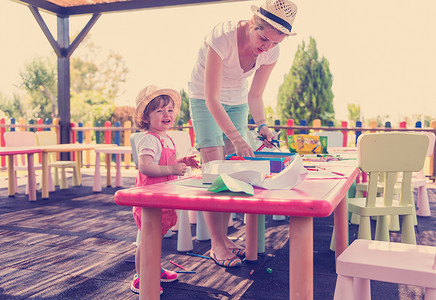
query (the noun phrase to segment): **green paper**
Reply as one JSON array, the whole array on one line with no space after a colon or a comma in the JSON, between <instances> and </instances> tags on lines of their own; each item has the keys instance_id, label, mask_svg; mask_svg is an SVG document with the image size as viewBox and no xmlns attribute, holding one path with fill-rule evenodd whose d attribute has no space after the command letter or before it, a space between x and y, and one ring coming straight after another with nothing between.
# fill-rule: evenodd
<instances>
[{"instance_id":1,"label":"green paper","mask_svg":"<svg viewBox=\"0 0 436 300\"><path fill-rule=\"evenodd\" d=\"M208 191L215 192L227 191L228 190L232 192L241 192L245 193L249 195L254 195L254 191L253 186L247 183L237 179L233 178L227 174L220 174L216 179L209 188Z\"/></svg>"}]
</instances>

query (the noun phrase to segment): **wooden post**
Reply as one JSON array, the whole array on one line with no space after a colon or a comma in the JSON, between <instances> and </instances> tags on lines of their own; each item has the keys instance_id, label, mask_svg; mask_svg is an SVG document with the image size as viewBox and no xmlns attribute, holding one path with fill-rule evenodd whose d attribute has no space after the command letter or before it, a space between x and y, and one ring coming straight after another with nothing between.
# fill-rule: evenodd
<instances>
[{"instance_id":1,"label":"wooden post","mask_svg":"<svg viewBox=\"0 0 436 300\"><path fill-rule=\"evenodd\" d=\"M347 147L348 136L348 132L347 130L343 130L342 132L343 136L343 147ZM341 127L343 128L347 128L347 123L346 121L342 121L341 123Z\"/></svg>"},{"instance_id":2,"label":"wooden post","mask_svg":"<svg viewBox=\"0 0 436 300\"><path fill-rule=\"evenodd\" d=\"M435 148L433 152L433 154L430 159L430 173L432 174L432 178L433 182L435 181L436 163L435 157L436 149L436 142L435 144ZM436 134L436 120L432 120L430 123L430 127L435 131L432 133Z\"/></svg>"},{"instance_id":3,"label":"wooden post","mask_svg":"<svg viewBox=\"0 0 436 300\"><path fill-rule=\"evenodd\" d=\"M91 144L92 139L91 132L90 130L86 130L84 131L85 143L87 144ZM91 164L91 160L90 155L91 157L91 151L86 149L85 156L86 167L89 168ZM91 126L91 122L89 121L88 120L85 124L85 128L90 128Z\"/></svg>"},{"instance_id":4,"label":"wooden post","mask_svg":"<svg viewBox=\"0 0 436 300\"><path fill-rule=\"evenodd\" d=\"M313 127L321 127L321 120L319 119L314 119L313 122ZM319 132L321 130L314 129L313 131L315 132Z\"/></svg>"},{"instance_id":5,"label":"wooden post","mask_svg":"<svg viewBox=\"0 0 436 300\"><path fill-rule=\"evenodd\" d=\"M125 146L129 146L131 145L130 141L131 131L131 120L130 122L129 120L124 122L124 129L125 127L124 136L124 144ZM131 161L131 154L125 154L124 157L125 167L128 168L130 167Z\"/></svg>"},{"instance_id":6,"label":"wooden post","mask_svg":"<svg viewBox=\"0 0 436 300\"><path fill-rule=\"evenodd\" d=\"M0 127L0 145L1 147L5 147L5 143L4 136L6 127ZM1 167L5 167L6 165L6 158L5 156L1 156L1 160L0 161ZM5 119L3 118L0 119L0 124L3 125L5 125Z\"/></svg>"}]
</instances>

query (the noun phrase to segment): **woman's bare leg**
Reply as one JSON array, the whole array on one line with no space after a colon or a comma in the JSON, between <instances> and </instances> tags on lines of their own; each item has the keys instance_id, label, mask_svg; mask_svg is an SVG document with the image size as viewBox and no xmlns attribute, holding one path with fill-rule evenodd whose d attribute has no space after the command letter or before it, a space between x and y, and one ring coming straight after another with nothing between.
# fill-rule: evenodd
<instances>
[{"instance_id":1,"label":"woman's bare leg","mask_svg":"<svg viewBox=\"0 0 436 300\"><path fill-rule=\"evenodd\" d=\"M229 215L228 213L216 212L204 212L204 215L207 226L208 226L211 237L211 249L215 255L218 260L226 259L230 259L234 257L234 254L231 253L228 246L229 242L227 235L227 227L229 219L228 220ZM203 164L204 163L215 160L222 160L226 157L224 157L223 147L209 147L205 148L201 148L200 151Z\"/></svg>"}]
</instances>

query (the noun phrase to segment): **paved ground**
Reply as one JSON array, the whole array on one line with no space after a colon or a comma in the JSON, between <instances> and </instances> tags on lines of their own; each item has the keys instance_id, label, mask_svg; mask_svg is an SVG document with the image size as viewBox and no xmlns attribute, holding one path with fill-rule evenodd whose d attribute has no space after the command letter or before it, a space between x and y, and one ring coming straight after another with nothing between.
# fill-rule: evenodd
<instances>
[{"instance_id":1,"label":"paved ground","mask_svg":"<svg viewBox=\"0 0 436 300\"><path fill-rule=\"evenodd\" d=\"M41 200L41 193L37 193L37 202L29 202L24 194L24 185L20 185L18 194L14 197L8 197L4 176L0 176L0 299L138 299L137 295L130 292L129 285L134 273L134 262L135 242L137 230L132 217L130 208L118 206L113 201L114 188L103 188L102 193L92 193L92 169L83 171L83 186L50 192L50 200ZM162 263L167 269L178 270L169 259L191 270L195 270L197 274L181 274L179 282L162 284L164 292L160 299L288 299L288 250L288 221L274 221L271 216L266 216L266 250L255 264L243 264L241 268L227 269L216 266L212 261L177 252L177 233L163 241ZM333 299L335 284L334 253L329 250L333 221L332 217L314 219L314 299ZM372 285L373 299L422 299L422 289L375 282ZM417 230L418 244L436 245L436 189L430 189L432 217L419 219ZM229 233L240 245L244 245L245 231L242 214L237 214ZM210 241L199 242L195 238L195 224L191 224L194 253L208 256ZM124 187L133 186L134 172L125 172ZM357 226L350 225L350 240L354 240L357 233ZM392 240L399 239L398 234L391 233ZM26 178L21 178L19 183L24 183ZM269 267L273 273L266 272Z\"/></svg>"}]
</instances>

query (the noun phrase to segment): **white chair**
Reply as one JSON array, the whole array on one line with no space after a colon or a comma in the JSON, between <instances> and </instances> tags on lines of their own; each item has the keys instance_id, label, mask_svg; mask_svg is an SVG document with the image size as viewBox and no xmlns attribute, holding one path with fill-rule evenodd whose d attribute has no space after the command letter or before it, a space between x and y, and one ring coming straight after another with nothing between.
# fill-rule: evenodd
<instances>
[{"instance_id":1,"label":"white chair","mask_svg":"<svg viewBox=\"0 0 436 300\"><path fill-rule=\"evenodd\" d=\"M358 239L353 242L337 259L336 264L336 269L337 277L334 300L348 300L352 299L367 300L371 299L370 280L425 287L425 300L436 300L436 247L428 246L379 241L373 241Z\"/></svg>"},{"instance_id":2,"label":"white chair","mask_svg":"<svg viewBox=\"0 0 436 300\"><path fill-rule=\"evenodd\" d=\"M60 189L67 189L68 185L66 177L66 169L71 168L73 173L72 180L72 186L80 186L80 176L75 161L61 161L56 159L56 153L49 153L49 164L54 170L54 186L60 186ZM58 144L56 134L54 131L41 131L36 133L36 137L37 145L54 145ZM59 169L61 173L61 180L59 180Z\"/></svg>"},{"instance_id":3,"label":"white chair","mask_svg":"<svg viewBox=\"0 0 436 300\"><path fill-rule=\"evenodd\" d=\"M36 140L34 132L28 131L12 131L8 132L5 132L4 136L5 142L5 147L10 147L35 146ZM27 170L26 162L24 154L20 158L14 157L15 172L14 177L15 175L15 192L17 192L17 171ZM54 191L55 189L52 179L51 174L51 170L49 166L49 191ZM40 163L36 163L34 167L36 171L37 170L42 170L42 166ZM29 193L28 189L28 185L26 183L26 194Z\"/></svg>"},{"instance_id":4,"label":"white chair","mask_svg":"<svg viewBox=\"0 0 436 300\"><path fill-rule=\"evenodd\" d=\"M421 216L430 216L431 214L429 204L427 186L426 188L427 181L422 168L420 171L413 173L412 181L411 198L411 203L415 203L415 200L413 194L414 189L417 188L418 193L416 201L416 208L414 219L414 224L417 225L416 215ZM430 132L418 132L421 134L426 135L429 139L429 143L427 149L426 157L430 158L433 154L435 142L435 137L434 133ZM367 190L368 182L362 182L357 184L356 185L356 198L363 197ZM383 183L385 174L381 174L378 185L377 189L377 193L380 197L383 193L384 187ZM399 231L399 226L398 217L394 217L391 219L390 230L393 231ZM355 224L359 224L359 217L353 214L351 219L351 223ZM400 186L397 185L394 190L394 192L397 196L400 192Z\"/></svg>"},{"instance_id":5,"label":"white chair","mask_svg":"<svg viewBox=\"0 0 436 300\"><path fill-rule=\"evenodd\" d=\"M369 174L368 191L365 198L349 198L348 205L349 211L360 216L358 238L371 239L371 228L370 217L377 217L375 240L389 241L389 216L402 214L401 239L403 243L416 244L413 216L416 208L411 202L411 188L412 172L417 172L423 168L429 140L427 136L420 134L397 132L389 133L371 133L361 135L357 141L358 153L358 165L361 170ZM379 173L385 173L383 197L377 197ZM400 186L400 199L396 201L394 191L397 180L397 173L402 173L402 178Z\"/></svg>"}]
</instances>

